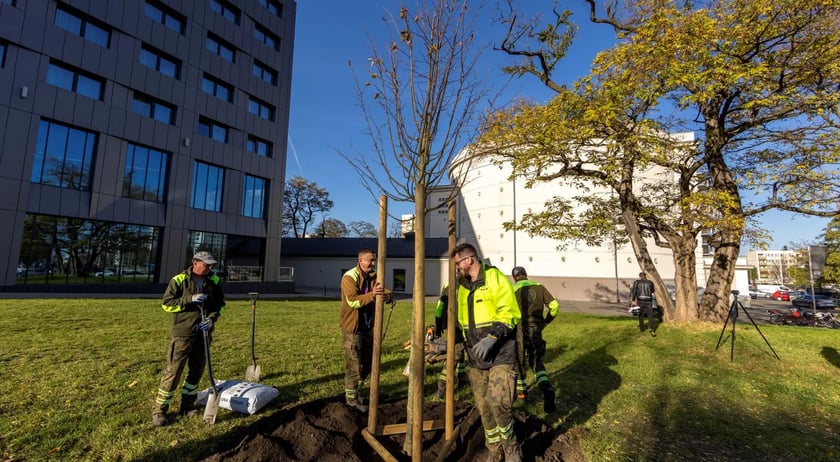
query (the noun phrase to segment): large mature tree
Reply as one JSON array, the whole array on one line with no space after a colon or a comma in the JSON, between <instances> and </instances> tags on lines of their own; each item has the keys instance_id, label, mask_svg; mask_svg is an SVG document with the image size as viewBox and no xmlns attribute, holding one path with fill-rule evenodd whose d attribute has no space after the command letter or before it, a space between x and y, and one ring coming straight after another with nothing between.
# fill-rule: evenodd
<instances>
[{"instance_id":1,"label":"large mature tree","mask_svg":"<svg viewBox=\"0 0 840 462\"><path fill-rule=\"evenodd\" d=\"M491 120L495 135L485 140L514 153L517 170L535 181L579 181L615 191L617 209L643 270L657 270L645 251L645 236L673 251L676 263L677 307L668 307L672 320L721 319L727 315L729 291L747 223L771 208L822 216L837 215L836 163L839 156L838 106L840 102L840 33L837 3L818 0L713 0L701 2L653 0L606 2L600 10L594 0L584 0L590 7L590 22L612 26L618 43L598 55L589 74L569 88L553 82L555 57L566 36L541 34L535 23L521 22L514 13L506 17L511 31L499 48L522 59L509 69L521 75L534 74L558 94L548 105L522 105ZM609 202L589 200L590 210L573 216L565 200L554 199L543 215L521 224L538 234L560 237L571 235L563 227L581 225L581 218L606 219ZM714 255L700 310L694 308L696 288L694 252L700 232L710 232ZM664 133L695 132L698 141L692 146ZM639 169L667 175L639 185ZM567 18L567 12L555 12L555 18Z\"/></svg>"},{"instance_id":2,"label":"large mature tree","mask_svg":"<svg viewBox=\"0 0 840 462\"><path fill-rule=\"evenodd\" d=\"M462 138L471 135L470 124L474 123L474 114L483 95L481 81L476 74L477 53L473 24L476 14L465 0L418 0L413 11L403 5L397 15L388 14L383 18L388 30L389 38L383 47L371 40L372 55L357 81L358 99L370 136L371 152L342 154L357 171L367 190L376 198L383 194L393 201L414 203L414 215L421 218L429 211L428 200L430 188L446 181L450 162L462 146ZM418 461L422 453L423 345L425 301L425 237L424 220L415 221L415 259L413 291L412 343L408 419L411 423L403 449Z\"/></svg>"},{"instance_id":3,"label":"large mature tree","mask_svg":"<svg viewBox=\"0 0 840 462\"><path fill-rule=\"evenodd\" d=\"M822 282L832 284L840 284L840 217L835 217L826 225L822 237L827 247L827 253L825 265L822 274Z\"/></svg>"},{"instance_id":4,"label":"large mature tree","mask_svg":"<svg viewBox=\"0 0 840 462\"><path fill-rule=\"evenodd\" d=\"M317 226L317 237L322 238L342 238L347 237L349 233L346 225L342 221L335 218L326 218Z\"/></svg>"},{"instance_id":5,"label":"large mature tree","mask_svg":"<svg viewBox=\"0 0 840 462\"><path fill-rule=\"evenodd\" d=\"M286 181L283 199L284 204L283 213L283 235L297 238L306 237L311 225L315 225L317 217L331 210L334 204L329 198L329 193L315 183L297 175Z\"/></svg>"},{"instance_id":6,"label":"large mature tree","mask_svg":"<svg viewBox=\"0 0 840 462\"><path fill-rule=\"evenodd\" d=\"M377 237L377 231L374 225L368 222L364 221L351 221L348 226L351 235L355 237L366 238L373 238Z\"/></svg>"}]
</instances>

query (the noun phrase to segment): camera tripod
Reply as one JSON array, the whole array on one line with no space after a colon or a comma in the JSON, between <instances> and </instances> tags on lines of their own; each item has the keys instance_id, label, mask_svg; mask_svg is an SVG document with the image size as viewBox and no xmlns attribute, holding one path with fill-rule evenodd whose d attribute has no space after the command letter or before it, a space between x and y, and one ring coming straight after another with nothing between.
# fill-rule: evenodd
<instances>
[{"instance_id":1,"label":"camera tripod","mask_svg":"<svg viewBox=\"0 0 840 462\"><path fill-rule=\"evenodd\" d=\"M745 313L762 338L773 353L776 358L780 360L780 358L761 331L745 307L740 302L738 299L739 291L730 291L733 295L733 301L729 309L729 312L724 324L718 341L715 350L717 350L721 344L725 330L730 319L732 320L731 335L731 342L730 361L734 361L735 328L736 322L739 316L739 309Z\"/></svg>"}]
</instances>

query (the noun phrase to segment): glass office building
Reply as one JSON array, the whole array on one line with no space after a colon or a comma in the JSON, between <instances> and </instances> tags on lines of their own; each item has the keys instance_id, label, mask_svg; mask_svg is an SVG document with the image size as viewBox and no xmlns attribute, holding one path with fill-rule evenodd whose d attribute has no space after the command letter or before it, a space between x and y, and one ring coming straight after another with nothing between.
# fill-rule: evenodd
<instances>
[{"instance_id":1,"label":"glass office building","mask_svg":"<svg viewBox=\"0 0 840 462\"><path fill-rule=\"evenodd\" d=\"M210 250L220 262L218 270L231 281L268 284L278 281L283 192L296 2L283 0L0 0L0 220L0 284L7 290L58 290L153 291L186 266L195 250Z\"/></svg>"}]
</instances>

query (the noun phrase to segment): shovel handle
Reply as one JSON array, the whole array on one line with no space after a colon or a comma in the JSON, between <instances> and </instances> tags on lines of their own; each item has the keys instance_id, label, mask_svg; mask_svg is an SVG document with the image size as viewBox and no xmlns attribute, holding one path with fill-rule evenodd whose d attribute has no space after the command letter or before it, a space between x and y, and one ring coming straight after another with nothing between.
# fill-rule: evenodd
<instances>
[{"instance_id":1,"label":"shovel handle","mask_svg":"<svg viewBox=\"0 0 840 462\"><path fill-rule=\"evenodd\" d=\"M206 331L202 331L203 337L204 348L207 365L208 375L210 381L214 396L218 396L218 393L213 375L212 368L210 353L210 348L209 333ZM202 321L207 320L203 302L198 303L201 315Z\"/></svg>"}]
</instances>

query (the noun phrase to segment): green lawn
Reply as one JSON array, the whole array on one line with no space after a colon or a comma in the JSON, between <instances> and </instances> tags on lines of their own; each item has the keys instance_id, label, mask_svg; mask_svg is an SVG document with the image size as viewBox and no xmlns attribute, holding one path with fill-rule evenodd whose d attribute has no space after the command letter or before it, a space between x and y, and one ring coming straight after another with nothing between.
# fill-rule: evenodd
<instances>
[{"instance_id":1,"label":"green lawn","mask_svg":"<svg viewBox=\"0 0 840 462\"><path fill-rule=\"evenodd\" d=\"M729 328L719 351L714 351L722 325L661 326L657 339L638 332L635 319L564 313L545 331L549 347L547 364L558 392L558 412L546 417L536 399L527 409L573 437L591 461L660 460L840 460L840 331L788 326L760 326L781 360L777 360L751 324L737 324L734 361L730 362ZM5 394L0 402L0 454L3 460L137 460L164 453L183 461L211 454L237 429L294 404L343 393L343 362L336 301L260 300L257 305L257 357L263 373L262 383L279 388L280 398L256 416L236 415L208 427L200 419L182 420L160 430L150 427L150 410L168 344L169 315L161 310L156 300L0 300L0 378ZM221 379L243 379L249 360L251 309L247 300L229 300L213 340L214 374ZM400 346L408 337L409 301L402 301L395 307L384 347L382 393L393 396L406 394L406 382L401 373L409 354ZM427 375L428 396L434 389L435 375ZM427 308L428 323L432 323L431 304Z\"/></svg>"}]
</instances>

